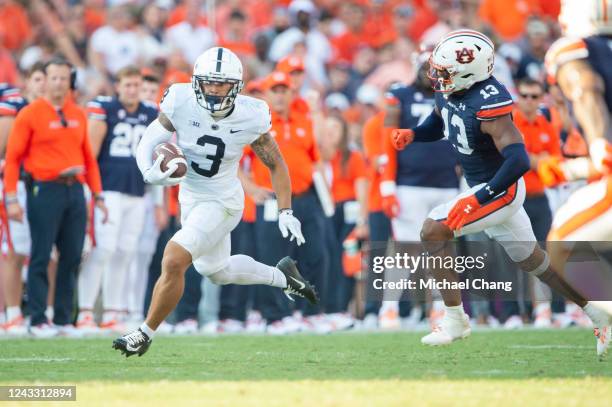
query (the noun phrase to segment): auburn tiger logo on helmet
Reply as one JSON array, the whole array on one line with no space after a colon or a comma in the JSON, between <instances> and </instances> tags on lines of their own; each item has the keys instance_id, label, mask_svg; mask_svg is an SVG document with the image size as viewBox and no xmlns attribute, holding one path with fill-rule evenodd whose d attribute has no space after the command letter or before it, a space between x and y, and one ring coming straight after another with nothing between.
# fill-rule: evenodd
<instances>
[{"instance_id":1,"label":"auburn tiger logo on helmet","mask_svg":"<svg viewBox=\"0 0 612 407\"><path fill-rule=\"evenodd\" d=\"M474 54L474 50L470 49L464 47L462 50L456 50L457 62L461 63L462 64L466 64L471 62L475 59Z\"/></svg>"}]
</instances>

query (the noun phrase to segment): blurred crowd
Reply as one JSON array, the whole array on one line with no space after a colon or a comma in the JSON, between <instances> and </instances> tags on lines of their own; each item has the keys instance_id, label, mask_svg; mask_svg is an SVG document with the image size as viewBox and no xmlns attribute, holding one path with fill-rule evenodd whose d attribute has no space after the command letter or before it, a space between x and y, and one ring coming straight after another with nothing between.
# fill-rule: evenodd
<instances>
[{"instance_id":1,"label":"blurred crowd","mask_svg":"<svg viewBox=\"0 0 612 407\"><path fill-rule=\"evenodd\" d=\"M270 294L270 287L214 286L192 269L188 271L185 295L164 329L180 332L268 332L275 335L302 330L324 333L360 325L369 329L415 327L427 320L433 324L443 310L440 301L419 299L407 303L366 301L363 290L368 278L363 274L360 253L371 242L383 242L404 236L418 236L419 224L405 234L410 226L392 220L397 214L379 190L381 158L384 154L382 134L385 95L392 87L411 85L419 79L419 51L433 44L450 31L465 27L485 32L496 44L495 76L516 98L515 122L524 136L535 169L539 157L552 154L576 157L587 154L586 146L558 89L545 81L544 56L552 42L560 36L560 0L230 0L220 1L188 0L127 1L117 0L0 0L0 82L31 93L37 65L60 55L76 70L75 99L82 107L99 95L114 96L119 73L127 67L136 67L142 72L144 99L158 103L169 84L191 81L192 64L202 52L214 45L234 50L244 64L245 94L266 99L279 117L278 133L284 125L312 127L314 144L309 164L318 167L330 186L333 203L326 205L309 199L315 180L308 174L305 179L291 180L303 190L293 192L311 220L301 218L313 250L300 254L311 278L314 273L323 301L321 307L314 310L297 303L293 307L281 293ZM470 313L482 325L504 324L511 329L535 321L537 326L547 327L586 323L577 307L560 303L543 287L535 287L533 297L504 303L473 301ZM287 254L278 252L274 243L279 231L265 224L268 188L259 178L256 158L245 154L243 166L247 203L243 221L232 235L232 250L271 264ZM163 201L163 212L151 211L152 222L160 237L151 247L149 261L135 262L143 268L136 279L126 277L126 285L148 287L143 302L129 309L107 310L98 302L94 325L119 330L141 321L154 283L160 271L161 253L166 242L180 226L175 190L168 190ZM572 184L553 189L544 188L535 172L528 174L528 211L539 241L545 241L554 212L576 186ZM4 332L10 332L16 320L23 327L26 313L15 311L15 304L4 317ZM448 164L457 180L438 188L451 190L453 197L462 184L452 162ZM75 314L76 327L87 316ZM291 96L288 100L278 88L286 87ZM5 140L0 143L0 154L4 154ZM286 119L293 113L300 119Z\"/></svg>"}]
</instances>

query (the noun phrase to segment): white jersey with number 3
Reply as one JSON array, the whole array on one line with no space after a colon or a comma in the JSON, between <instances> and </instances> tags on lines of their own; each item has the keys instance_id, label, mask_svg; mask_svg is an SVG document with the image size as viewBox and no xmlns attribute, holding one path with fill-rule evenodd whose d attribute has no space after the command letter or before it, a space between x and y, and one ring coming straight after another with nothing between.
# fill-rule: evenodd
<instances>
[{"instance_id":1,"label":"white jersey with number 3","mask_svg":"<svg viewBox=\"0 0 612 407\"><path fill-rule=\"evenodd\" d=\"M226 208L241 209L244 204L244 193L237 175L239 163L245 146L251 143L271 128L271 117L268 105L262 100L242 95L236 97L234 111L227 117L216 121L210 113L198 104L191 84L182 83L170 86L164 95L160 104L160 110L171 122L176 130L178 143L188 162L187 176L181 184L179 200L183 203L198 201L221 201Z\"/></svg>"}]
</instances>

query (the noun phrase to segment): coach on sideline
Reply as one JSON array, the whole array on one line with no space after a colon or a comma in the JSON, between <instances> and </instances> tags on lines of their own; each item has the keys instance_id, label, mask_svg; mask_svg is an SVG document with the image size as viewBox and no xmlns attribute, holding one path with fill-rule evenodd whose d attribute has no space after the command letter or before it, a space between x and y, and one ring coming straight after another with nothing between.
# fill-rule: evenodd
<instances>
[{"instance_id":1,"label":"coach on sideline","mask_svg":"<svg viewBox=\"0 0 612 407\"><path fill-rule=\"evenodd\" d=\"M92 153L87 133L87 121L85 113L71 98L71 66L63 59L53 59L45 65L46 82L44 95L20 111L16 118L8 140L4 179L7 213L10 219L22 221L23 211L16 198L16 188L22 163L27 174L27 215L29 220L32 243L31 256L27 284L31 318L30 331L35 336L52 336L58 333L54 327L48 324L45 313L48 286L47 267L53 245L57 246L59 255L53 324L68 330L71 323L75 279L80 262L86 230L87 210L82 183L86 181L98 206L107 217L107 211L101 196L101 179L96 159Z\"/></svg>"}]
</instances>

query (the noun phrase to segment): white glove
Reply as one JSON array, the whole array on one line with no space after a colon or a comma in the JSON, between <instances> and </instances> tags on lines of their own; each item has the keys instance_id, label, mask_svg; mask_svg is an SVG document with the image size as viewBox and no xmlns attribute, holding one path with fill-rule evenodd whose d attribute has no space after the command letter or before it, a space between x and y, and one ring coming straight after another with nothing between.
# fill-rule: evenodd
<instances>
[{"instance_id":1,"label":"white glove","mask_svg":"<svg viewBox=\"0 0 612 407\"><path fill-rule=\"evenodd\" d=\"M292 241L295 239L298 246L305 243L305 239L302 233L301 228L301 223L297 218L293 216L292 210L284 210L279 213L278 223L279 221L279 228L283 237L286 238L291 234L290 241Z\"/></svg>"},{"instance_id":2,"label":"white glove","mask_svg":"<svg viewBox=\"0 0 612 407\"><path fill-rule=\"evenodd\" d=\"M161 163L164 159L164 154L159 154L156 160L150 168L143 173L143 178L146 183L158 185L171 186L179 184L185 177L185 176L178 178L171 178L170 175L174 173L178 166L175 162L170 164L165 172L161 170Z\"/></svg>"}]
</instances>

